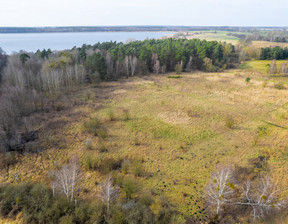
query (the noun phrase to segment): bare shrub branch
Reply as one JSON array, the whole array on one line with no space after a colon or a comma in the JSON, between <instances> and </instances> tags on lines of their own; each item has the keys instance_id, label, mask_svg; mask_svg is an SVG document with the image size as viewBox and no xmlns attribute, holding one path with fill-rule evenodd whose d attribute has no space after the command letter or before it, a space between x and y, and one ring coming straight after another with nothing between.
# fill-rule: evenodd
<instances>
[{"instance_id":1,"label":"bare shrub branch","mask_svg":"<svg viewBox=\"0 0 288 224\"><path fill-rule=\"evenodd\" d=\"M262 218L270 214L275 211L285 208L286 204L286 202L282 200L278 200L277 194L278 192L275 188L268 177L267 179L263 179L255 184L254 182L254 185L249 181L246 182L243 188L242 196L242 200L240 202L236 202L237 205L246 206L248 206L254 219L258 218Z\"/></svg>"}]
</instances>

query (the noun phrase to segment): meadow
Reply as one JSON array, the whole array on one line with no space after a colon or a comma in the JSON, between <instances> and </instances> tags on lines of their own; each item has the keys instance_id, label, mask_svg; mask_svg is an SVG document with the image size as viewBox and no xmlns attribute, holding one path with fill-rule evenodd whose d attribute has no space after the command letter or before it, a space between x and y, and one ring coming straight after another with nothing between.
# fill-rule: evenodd
<instances>
[{"instance_id":1,"label":"meadow","mask_svg":"<svg viewBox=\"0 0 288 224\"><path fill-rule=\"evenodd\" d=\"M78 155L85 173L85 180L79 197L83 199L97 198L99 191L98 183L104 180L106 172L90 169L99 160L129 161L129 166L113 171L116 178L122 175L132 178L141 190L137 192L135 197L148 190L152 192L154 201L150 208L157 214L164 199L176 206L182 217L189 217L194 222L204 223L207 218L204 201L206 184L210 181L212 172L216 170L217 165L247 166L271 176L274 182L280 190L283 198L288 198L287 185L283 180L287 180L288 158L288 106L287 102L288 94L286 77L266 75L261 68L268 62L251 61L241 69L228 70L220 73L210 73L194 72L178 75L174 73L133 77L113 82L104 82L77 90L60 105L57 112L47 113L45 119L38 125L42 130L39 140L42 146L49 149L36 154L29 154L19 157L20 161L0 174L0 183L16 183L15 176L16 172L22 181L50 182L49 175L52 170L57 170L73 155ZM264 157L268 164L267 169L261 170L252 162L260 156ZM96 130L97 134L91 132L88 125L93 120L102 127ZM284 83L284 89L275 89L275 83ZM279 224L284 220L279 219Z\"/></svg>"}]
</instances>

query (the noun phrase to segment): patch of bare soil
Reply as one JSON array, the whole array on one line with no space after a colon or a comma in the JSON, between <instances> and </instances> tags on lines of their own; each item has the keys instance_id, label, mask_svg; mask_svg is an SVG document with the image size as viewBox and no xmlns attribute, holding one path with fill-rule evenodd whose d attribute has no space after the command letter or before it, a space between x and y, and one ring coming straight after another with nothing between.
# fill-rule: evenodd
<instances>
[{"instance_id":1,"label":"patch of bare soil","mask_svg":"<svg viewBox=\"0 0 288 224\"><path fill-rule=\"evenodd\" d=\"M160 119L167 123L176 125L183 124L188 124L190 123L190 119L189 117L186 113L179 111L175 112L167 111L168 112L159 113L158 116Z\"/></svg>"}]
</instances>

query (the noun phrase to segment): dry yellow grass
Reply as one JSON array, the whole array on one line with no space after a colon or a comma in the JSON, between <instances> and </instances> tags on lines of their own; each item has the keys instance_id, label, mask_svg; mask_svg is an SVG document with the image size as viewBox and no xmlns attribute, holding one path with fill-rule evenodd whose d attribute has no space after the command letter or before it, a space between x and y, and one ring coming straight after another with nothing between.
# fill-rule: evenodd
<instances>
[{"instance_id":1,"label":"dry yellow grass","mask_svg":"<svg viewBox=\"0 0 288 224\"><path fill-rule=\"evenodd\" d=\"M254 46L258 48L270 47L274 47L278 46L283 48L288 47L288 43L273 42L263 41L253 41L252 44L252 46Z\"/></svg>"},{"instance_id":2,"label":"dry yellow grass","mask_svg":"<svg viewBox=\"0 0 288 224\"><path fill-rule=\"evenodd\" d=\"M164 195L177 206L179 211L185 216L205 219L203 199L205 193L204 188L217 164L229 164L246 165L249 158L254 158L262 155L268 158L272 176L281 191L284 198L288 197L287 187L288 173L288 129L288 89L280 90L273 88L273 83L278 81L279 77L268 77L260 72L253 72L245 70L230 70L222 73L196 73L182 74L182 79L168 79L166 75L153 75L142 77L135 77L115 82L103 83L96 87L86 88L74 94L75 105L72 110L57 114L57 119L63 119L67 122L48 137L46 144L50 143L60 132L64 143L61 149L51 147L39 154L24 155L19 163L12 167L6 172L1 172L0 181L7 182L13 182L13 173L19 173L21 181L39 181L49 183L49 170L55 170L68 160L71 155L77 154L81 159L85 150L85 141L90 138L98 148L99 143L98 138L82 131L83 122L92 117L98 117L108 131L108 137L103 141L109 152L94 151L97 156L110 156L114 158L122 158L126 157L143 160L144 171L152 175L136 178L142 187ZM86 198L97 197L98 188L96 184L103 180L104 176L96 171L85 172L84 188L88 190L80 196ZM257 129L263 125L269 130L268 134L259 137L256 144ZM235 128L227 127L226 120L232 118L235 123ZM123 119L124 111L129 111L131 118L127 120ZM112 109L115 115L115 120L109 120L109 113ZM157 201L160 196L155 196L156 203L151 207L157 212ZM246 76L252 78L249 83L245 82ZM265 80L268 84L262 87Z\"/></svg>"}]
</instances>

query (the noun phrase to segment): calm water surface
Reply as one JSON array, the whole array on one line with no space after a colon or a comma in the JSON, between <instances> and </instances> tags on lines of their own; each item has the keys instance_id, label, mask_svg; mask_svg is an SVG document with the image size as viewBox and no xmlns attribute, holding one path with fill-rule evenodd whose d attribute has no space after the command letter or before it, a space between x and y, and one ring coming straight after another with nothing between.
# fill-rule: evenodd
<instances>
[{"instance_id":1,"label":"calm water surface","mask_svg":"<svg viewBox=\"0 0 288 224\"><path fill-rule=\"evenodd\" d=\"M98 42L114 41L121 42L125 42L128 38L133 38L137 40L143 40L146 38L158 38L172 34L168 32L86 32L76 33L38 33L4 34L0 34L0 46L5 52L9 54L23 50L30 52L44 49L59 50L70 49L74 47L74 46L79 47L83 44L94 44Z\"/></svg>"}]
</instances>

